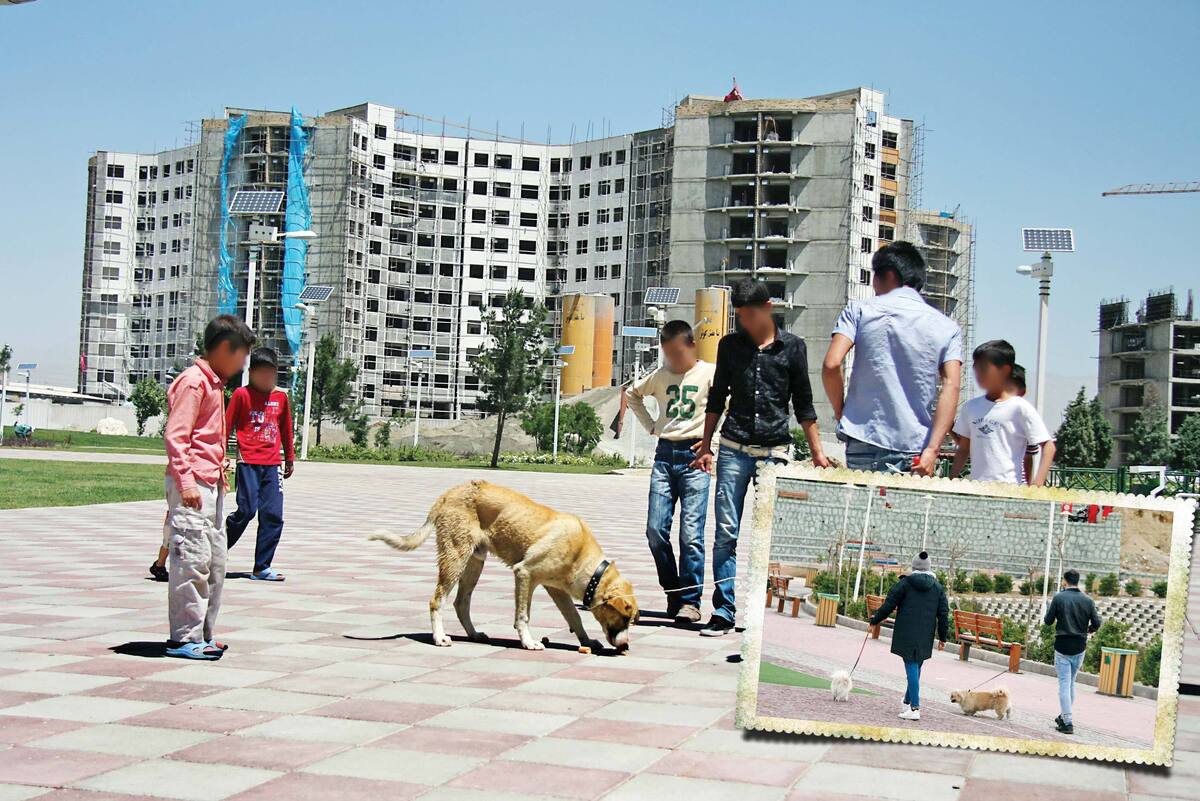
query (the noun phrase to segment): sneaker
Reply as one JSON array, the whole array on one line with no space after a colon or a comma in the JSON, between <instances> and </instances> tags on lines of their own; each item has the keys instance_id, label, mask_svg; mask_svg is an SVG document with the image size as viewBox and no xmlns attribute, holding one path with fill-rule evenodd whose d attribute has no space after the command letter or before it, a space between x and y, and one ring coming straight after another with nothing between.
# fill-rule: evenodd
<instances>
[{"instance_id":1,"label":"sneaker","mask_svg":"<svg viewBox=\"0 0 1200 801\"><path fill-rule=\"evenodd\" d=\"M900 719L912 721L920 721L920 714L919 709L910 708L905 711L900 713L898 716Z\"/></svg>"},{"instance_id":2,"label":"sneaker","mask_svg":"<svg viewBox=\"0 0 1200 801\"><path fill-rule=\"evenodd\" d=\"M1074 732L1073 724L1063 722L1060 715L1060 717L1056 719L1056 729L1059 733L1066 734L1073 734Z\"/></svg>"},{"instance_id":3,"label":"sneaker","mask_svg":"<svg viewBox=\"0 0 1200 801\"><path fill-rule=\"evenodd\" d=\"M911 711L911 706L907 703L902 703L899 714L902 716L907 712Z\"/></svg>"},{"instance_id":4,"label":"sneaker","mask_svg":"<svg viewBox=\"0 0 1200 801\"><path fill-rule=\"evenodd\" d=\"M150 565L149 571L155 582L167 582L169 579L169 575L166 567L155 562Z\"/></svg>"},{"instance_id":5,"label":"sneaker","mask_svg":"<svg viewBox=\"0 0 1200 801\"><path fill-rule=\"evenodd\" d=\"M677 612L674 616L676 621L689 624L699 622L701 618L701 611L698 605L690 604L684 604Z\"/></svg>"},{"instance_id":6,"label":"sneaker","mask_svg":"<svg viewBox=\"0 0 1200 801\"><path fill-rule=\"evenodd\" d=\"M713 614L708 622L700 631L701 636L711 637L722 636L734 630L734 623L719 615Z\"/></svg>"}]
</instances>

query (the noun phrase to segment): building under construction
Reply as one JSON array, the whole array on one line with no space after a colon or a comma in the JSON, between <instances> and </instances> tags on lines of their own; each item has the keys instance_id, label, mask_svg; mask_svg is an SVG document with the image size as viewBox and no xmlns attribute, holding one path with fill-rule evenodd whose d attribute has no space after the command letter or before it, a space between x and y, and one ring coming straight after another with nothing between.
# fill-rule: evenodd
<instances>
[{"instance_id":1,"label":"building under construction","mask_svg":"<svg viewBox=\"0 0 1200 801\"><path fill-rule=\"evenodd\" d=\"M1200 414L1200 321L1194 320L1194 301L1190 290L1183 307L1172 289L1150 292L1131 316L1129 299L1121 298L1105 301L1099 308L1099 346L1098 389L1100 402L1112 427L1117 445L1111 458L1110 466L1126 465L1131 443L1130 437L1133 424L1148 404L1156 404L1165 410L1172 435L1176 434L1188 415Z\"/></svg>"},{"instance_id":2,"label":"building under construction","mask_svg":"<svg viewBox=\"0 0 1200 801\"><path fill-rule=\"evenodd\" d=\"M782 324L820 348L847 299L870 295L870 254L893 239L919 235L931 263L930 300L969 327L971 234L960 220L909 218L910 197L919 174L912 123L886 114L883 94L869 88L801 99L684 98L658 129L557 144L437 121L387 106L366 103L309 118L287 112L229 108L222 118L201 121L195 141L179 150L150 156L100 151L90 161L79 389L94 392L126 392L142 376L166 381L172 368L186 363L203 322L222 310L244 315L250 302L259 336L292 363L305 334L295 300L303 284L330 284L334 294L318 308L316 331L337 336L342 356L359 366L355 389L369 416L412 409L416 385L422 383L422 415L445 419L478 414L479 385L468 360L486 341L482 313L514 289L551 309L551 336L587 346L564 358L564 394L621 382L655 361L654 351L621 334L622 327L654 325L647 289L679 288L678 303L660 311L702 324L711 340L730 326L727 294L707 291L749 276L769 282ZM260 214L232 214L229 203L239 189L285 192L284 204ZM251 240L251 225L317 232L311 243ZM248 292L250 262L259 278ZM821 360L812 359L815 387Z\"/></svg>"}]
</instances>

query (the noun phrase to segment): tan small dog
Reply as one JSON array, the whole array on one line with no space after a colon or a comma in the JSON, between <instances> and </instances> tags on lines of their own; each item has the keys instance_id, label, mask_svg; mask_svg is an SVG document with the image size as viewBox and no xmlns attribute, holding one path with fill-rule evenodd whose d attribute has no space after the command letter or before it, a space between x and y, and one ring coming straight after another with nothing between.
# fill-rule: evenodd
<instances>
[{"instance_id":1,"label":"tan small dog","mask_svg":"<svg viewBox=\"0 0 1200 801\"><path fill-rule=\"evenodd\" d=\"M993 691L987 692L953 691L950 696L951 701L959 705L965 715L972 716L981 711L992 710L998 718L1002 719L1011 717L1012 706L1007 688L1000 687Z\"/></svg>"},{"instance_id":2,"label":"tan small dog","mask_svg":"<svg viewBox=\"0 0 1200 801\"><path fill-rule=\"evenodd\" d=\"M639 617L632 586L606 558L587 525L575 515L554 511L515 491L478 479L450 489L435 501L422 527L412 535L397 537L381 532L369 537L404 551L414 550L432 534L437 534L438 580L429 605L434 644L450 646L439 612L443 601L453 587L458 586L454 607L461 624L472 641L485 641L488 637L475 629L470 616L471 597L489 552L514 570L516 612L514 625L524 649L541 650L545 645L534 638L528 628L532 591L539 585L544 586L582 646L592 646L573 601L579 599L601 624L608 642L620 651L629 649L629 628Z\"/></svg>"}]
</instances>

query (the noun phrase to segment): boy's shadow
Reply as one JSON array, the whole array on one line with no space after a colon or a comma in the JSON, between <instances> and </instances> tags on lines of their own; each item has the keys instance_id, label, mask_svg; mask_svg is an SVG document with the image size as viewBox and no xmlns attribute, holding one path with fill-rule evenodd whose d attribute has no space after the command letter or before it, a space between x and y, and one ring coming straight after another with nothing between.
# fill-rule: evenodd
<instances>
[{"instance_id":1,"label":"boy's shadow","mask_svg":"<svg viewBox=\"0 0 1200 801\"><path fill-rule=\"evenodd\" d=\"M165 658L167 645L164 641L151 642L141 641L133 641L108 648L114 653L145 658Z\"/></svg>"}]
</instances>

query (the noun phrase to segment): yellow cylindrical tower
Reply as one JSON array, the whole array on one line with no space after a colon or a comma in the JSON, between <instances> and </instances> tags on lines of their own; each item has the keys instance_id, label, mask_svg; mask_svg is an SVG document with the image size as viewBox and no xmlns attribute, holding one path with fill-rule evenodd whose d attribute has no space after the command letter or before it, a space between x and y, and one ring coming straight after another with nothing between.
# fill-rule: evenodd
<instances>
[{"instance_id":1,"label":"yellow cylindrical tower","mask_svg":"<svg viewBox=\"0 0 1200 801\"><path fill-rule=\"evenodd\" d=\"M709 287L695 290L695 323L694 328L698 349L698 358L706 362L715 363L717 355L717 348L719 341L729 330L729 290L725 288Z\"/></svg>"},{"instance_id":2,"label":"yellow cylindrical tower","mask_svg":"<svg viewBox=\"0 0 1200 801\"><path fill-rule=\"evenodd\" d=\"M562 297L562 345L575 347L573 354L561 356L567 366L562 369L561 380L561 393L565 396L575 395L591 388L594 365L595 313L595 295L567 294Z\"/></svg>"},{"instance_id":3,"label":"yellow cylindrical tower","mask_svg":"<svg viewBox=\"0 0 1200 801\"><path fill-rule=\"evenodd\" d=\"M593 300L594 312L593 363L591 379L591 388L611 386L613 372L613 355L614 333L613 329L615 306L613 298L607 295L596 295Z\"/></svg>"}]
</instances>

